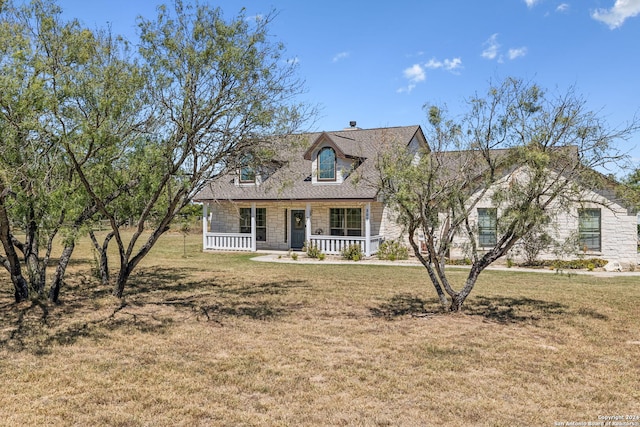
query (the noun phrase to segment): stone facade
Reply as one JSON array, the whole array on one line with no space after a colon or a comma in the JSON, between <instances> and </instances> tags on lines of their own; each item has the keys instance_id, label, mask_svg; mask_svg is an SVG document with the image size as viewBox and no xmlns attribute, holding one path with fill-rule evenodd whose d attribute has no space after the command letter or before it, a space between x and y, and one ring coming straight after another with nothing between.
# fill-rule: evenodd
<instances>
[{"instance_id":1,"label":"stone facade","mask_svg":"<svg viewBox=\"0 0 640 427\"><path fill-rule=\"evenodd\" d=\"M587 203L581 206L576 206L568 211L559 212L553 222L544 230L553 240L546 250L542 250L537 258L541 260L588 258L599 258L611 261L618 261L625 269L634 268L639 263L640 259L637 249L638 238L636 233L637 227L636 216L620 205L610 203L606 206L594 203ZM579 223L578 218L579 210L584 208L598 209L600 213L601 223L600 231L601 247L599 251L580 248L578 243ZM451 258L463 258L468 256L466 241L462 239L454 239L454 248L451 252ZM522 248L518 246L510 251L509 258L519 262L524 260ZM475 209L470 218L471 225L476 225L478 220L477 208ZM478 208L491 207L479 205Z\"/></svg>"},{"instance_id":2,"label":"stone facade","mask_svg":"<svg viewBox=\"0 0 640 427\"><path fill-rule=\"evenodd\" d=\"M615 194L606 192L597 193L589 190L583 190L581 199L587 201L567 209L556 206L554 218L544 231L551 237L552 243L538 254L537 259L542 260L589 258L598 258L618 262L625 269L635 269L640 263L640 256L638 252L637 217L635 212L616 202ZM579 229L579 209L597 209L600 213L600 250L591 250L580 248L578 243ZM385 239L400 239L404 244L409 245L405 230L397 223L393 209L385 206L381 229L381 233ZM463 236L454 239L450 257L454 259L469 257L469 243ZM493 208L492 198L494 191L488 191L475 207L470 216L470 224L476 228L478 223L478 209ZM523 247L517 245L507 256L517 262L524 261ZM507 185L511 175L504 178L501 185ZM418 235L415 241L420 241L422 236Z\"/></svg>"}]
</instances>

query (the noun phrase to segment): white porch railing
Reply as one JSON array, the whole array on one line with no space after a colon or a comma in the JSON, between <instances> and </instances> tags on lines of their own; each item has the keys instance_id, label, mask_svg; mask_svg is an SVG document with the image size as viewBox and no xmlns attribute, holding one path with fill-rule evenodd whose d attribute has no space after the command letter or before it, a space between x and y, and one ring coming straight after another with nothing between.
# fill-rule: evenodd
<instances>
[{"instance_id":1,"label":"white porch railing","mask_svg":"<svg viewBox=\"0 0 640 427\"><path fill-rule=\"evenodd\" d=\"M205 250L220 250L243 251L251 251L252 249L251 234L247 233L229 233L207 232L205 235Z\"/></svg>"},{"instance_id":2,"label":"white porch railing","mask_svg":"<svg viewBox=\"0 0 640 427\"><path fill-rule=\"evenodd\" d=\"M310 244L318 247L323 253L331 255L337 255L341 254L342 250L347 247L354 244L360 245L363 253L367 253L367 242L366 237L346 236L337 236L315 235L310 236ZM378 252L378 248L383 239L382 236L371 236L369 244L369 254L373 255Z\"/></svg>"},{"instance_id":3,"label":"white porch railing","mask_svg":"<svg viewBox=\"0 0 640 427\"><path fill-rule=\"evenodd\" d=\"M207 232L205 235L205 250L251 251L252 251L251 233L231 233ZM337 236L312 235L310 240L311 244L316 246L324 253L330 255L340 255L343 249L353 244L359 244L363 253L366 253L367 246L366 237L348 236L349 237ZM371 236L369 244L369 254L374 255L378 250L379 245L383 240L383 236Z\"/></svg>"}]
</instances>

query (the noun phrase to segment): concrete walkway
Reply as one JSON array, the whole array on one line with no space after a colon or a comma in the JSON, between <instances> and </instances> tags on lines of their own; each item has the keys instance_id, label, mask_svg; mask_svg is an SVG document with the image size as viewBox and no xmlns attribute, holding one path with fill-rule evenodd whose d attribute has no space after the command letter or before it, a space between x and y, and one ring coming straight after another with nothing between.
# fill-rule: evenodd
<instances>
[{"instance_id":1,"label":"concrete walkway","mask_svg":"<svg viewBox=\"0 0 640 427\"><path fill-rule=\"evenodd\" d=\"M251 259L252 261L263 262L302 264L339 264L362 265L375 265L409 267L422 267L421 263L414 257L407 260L390 261L373 258L364 259L360 261L353 261L345 260L338 256L327 256L323 261L316 259L307 257L304 252L292 252L298 255L298 260L292 259L288 251L259 251L261 254ZM638 271L631 272L627 271L621 272L609 272L599 269L593 271L581 270L560 270L564 274L578 274L595 276L600 277L640 277L640 267ZM557 274L559 272L554 269L546 268L541 268L507 267L503 265L495 265L489 266L486 270L518 272ZM458 265L450 265L446 268L464 269L468 269L470 266Z\"/></svg>"}]
</instances>

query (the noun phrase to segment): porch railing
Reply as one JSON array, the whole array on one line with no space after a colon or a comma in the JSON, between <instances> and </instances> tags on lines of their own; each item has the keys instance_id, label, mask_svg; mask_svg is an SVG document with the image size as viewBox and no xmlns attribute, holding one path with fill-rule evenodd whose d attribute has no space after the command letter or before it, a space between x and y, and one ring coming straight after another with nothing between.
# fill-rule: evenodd
<instances>
[{"instance_id":1,"label":"porch railing","mask_svg":"<svg viewBox=\"0 0 640 427\"><path fill-rule=\"evenodd\" d=\"M367 253L367 242L366 237L346 236L336 236L316 235L312 235L310 239L311 245L317 246L323 253L331 255L337 255L341 253L343 249L353 244L360 245L363 253ZM370 239L369 254L372 255L377 253L379 246L383 239L382 236L371 236Z\"/></svg>"},{"instance_id":2,"label":"porch railing","mask_svg":"<svg viewBox=\"0 0 640 427\"><path fill-rule=\"evenodd\" d=\"M205 234L205 250L219 250L242 251L251 251L252 249L251 234L245 233L214 233L210 232Z\"/></svg>"},{"instance_id":3,"label":"porch railing","mask_svg":"<svg viewBox=\"0 0 640 427\"><path fill-rule=\"evenodd\" d=\"M205 235L204 250L252 251L251 233L233 233L207 232ZM366 237L354 236L336 236L312 235L310 240L311 244L316 246L324 253L330 255L340 255L343 249L353 244L360 245L363 253L366 253L367 245ZM374 255L378 250L380 244L383 240L383 236L371 236L369 244L369 254Z\"/></svg>"}]
</instances>

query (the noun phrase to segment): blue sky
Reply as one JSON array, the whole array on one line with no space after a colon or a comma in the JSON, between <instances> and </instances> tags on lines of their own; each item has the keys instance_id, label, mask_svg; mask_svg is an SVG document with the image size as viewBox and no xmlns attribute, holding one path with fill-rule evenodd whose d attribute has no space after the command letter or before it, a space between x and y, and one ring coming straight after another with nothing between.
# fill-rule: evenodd
<instances>
[{"instance_id":1,"label":"blue sky","mask_svg":"<svg viewBox=\"0 0 640 427\"><path fill-rule=\"evenodd\" d=\"M264 15L273 10L279 12L270 28L274 39L283 42L291 59L298 61L300 77L306 81L306 101L319 104L322 112L312 130L335 130L344 128L354 119L361 128L425 124L424 104L446 104L452 113L462 113L465 97L486 91L489 81L512 76L534 81L549 90L563 93L572 85L587 99L588 107L602 116L614 127L623 125L640 112L640 0L449 0L445 1L401 0L378 2L355 0L329 0L317 1L295 0L220 0L209 4L221 7L226 17L233 17L244 6L248 16ZM104 26L109 22L114 32L136 40L136 16L154 17L156 2L145 0L58 0L66 15L76 17L90 27ZM640 133L630 141L618 146L629 153L636 168L640 166Z\"/></svg>"}]
</instances>

